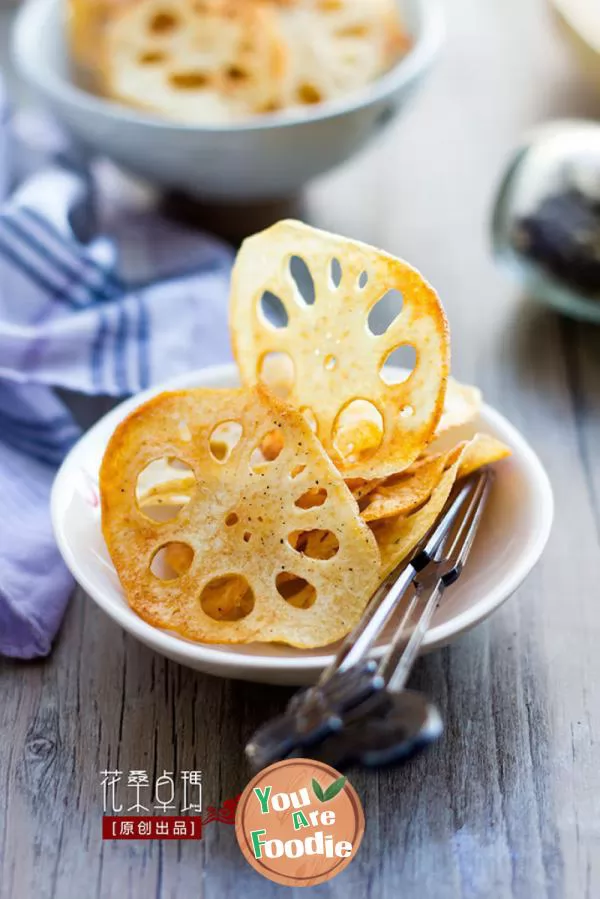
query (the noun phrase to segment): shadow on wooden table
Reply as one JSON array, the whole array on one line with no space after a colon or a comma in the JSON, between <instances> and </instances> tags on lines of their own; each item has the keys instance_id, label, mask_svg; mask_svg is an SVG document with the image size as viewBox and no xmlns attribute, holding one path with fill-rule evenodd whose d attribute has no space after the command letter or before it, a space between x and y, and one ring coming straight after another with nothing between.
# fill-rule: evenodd
<instances>
[{"instance_id":1,"label":"shadow on wooden table","mask_svg":"<svg viewBox=\"0 0 600 899\"><path fill-rule=\"evenodd\" d=\"M284 199L250 203L246 202L230 203L203 201L178 193L169 193L162 199L161 209L165 215L193 228L205 230L236 245L248 236L264 229L280 220L290 218L307 220L307 211L302 194Z\"/></svg>"}]
</instances>

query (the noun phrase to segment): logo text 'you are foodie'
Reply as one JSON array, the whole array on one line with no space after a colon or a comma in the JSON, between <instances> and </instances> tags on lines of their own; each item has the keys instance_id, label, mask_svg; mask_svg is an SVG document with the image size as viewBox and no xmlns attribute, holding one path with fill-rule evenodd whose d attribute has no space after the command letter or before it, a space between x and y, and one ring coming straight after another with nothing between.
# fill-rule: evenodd
<instances>
[{"instance_id":1,"label":"logo text 'you are foodie'","mask_svg":"<svg viewBox=\"0 0 600 899\"><path fill-rule=\"evenodd\" d=\"M267 829L254 830L250 833L255 856L258 860L263 857L263 852L269 858L277 858L284 855L290 858L298 858L304 855L324 855L330 857L348 858L354 849L348 840L334 841L333 832L325 832L323 828L334 828L336 823L336 813L333 809L322 810L318 809L310 810L311 798L307 786L291 793L278 793L272 796L272 786L268 785L263 789L255 787L254 792L260 804L262 814L267 815L271 813L291 813L294 831L302 831L306 828L316 830L310 835L290 839L284 842L277 838L267 839ZM317 780L313 778L312 789L317 799L322 802L332 799L342 790L348 778L341 776L324 791Z\"/></svg>"},{"instance_id":2,"label":"logo text 'you are foodie'","mask_svg":"<svg viewBox=\"0 0 600 899\"><path fill-rule=\"evenodd\" d=\"M296 759L278 763L263 771L247 786L241 798L236 818L236 833L243 853L253 867L272 881L289 885L312 885L330 879L346 867L358 850L364 830L364 818L359 799L346 778L328 766L306 759Z\"/></svg>"}]
</instances>

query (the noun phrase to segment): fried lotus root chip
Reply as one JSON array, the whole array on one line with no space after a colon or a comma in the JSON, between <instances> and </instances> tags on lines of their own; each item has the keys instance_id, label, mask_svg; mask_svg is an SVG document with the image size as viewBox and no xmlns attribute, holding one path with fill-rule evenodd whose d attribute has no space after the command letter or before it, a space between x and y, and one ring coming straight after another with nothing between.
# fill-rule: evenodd
<instances>
[{"instance_id":1,"label":"fried lotus root chip","mask_svg":"<svg viewBox=\"0 0 600 899\"><path fill-rule=\"evenodd\" d=\"M449 376L447 382L443 411L435 433L435 439L450 430L470 424L479 414L482 404L482 393L477 387L461 383ZM273 353L265 357L261 377L275 395L285 398L292 393L294 382L294 367L291 359L286 353ZM346 427L346 436L351 434L356 446L367 445L371 435L371 442L379 443L379 433L374 426L373 419L361 422L360 411L354 414L358 424L353 434L352 427ZM355 478L346 480L357 501L373 491L384 479L378 478L369 480Z\"/></svg>"},{"instance_id":2,"label":"fried lotus root chip","mask_svg":"<svg viewBox=\"0 0 600 899\"><path fill-rule=\"evenodd\" d=\"M382 485L384 488L371 498L372 505L361 504L364 520L377 520L378 518L407 513L429 495L437 482L436 477L437 467L431 457L435 454L439 460L440 452L431 453L431 445L409 468L387 478L363 479L348 479L347 483L357 501L361 502L364 498L369 497ZM436 439L447 432L470 424L479 414L482 404L482 394L478 388L460 383L449 376L448 380L443 412L435 435ZM277 379L276 383L281 384L282 369L276 359L273 369ZM420 472L418 480L414 477L421 463L426 463L428 468ZM427 483L422 477L428 474ZM376 505L375 499L382 499Z\"/></svg>"},{"instance_id":3,"label":"fried lotus root chip","mask_svg":"<svg viewBox=\"0 0 600 899\"><path fill-rule=\"evenodd\" d=\"M396 0L304 0L280 4L280 23L289 48L290 61L284 81L284 106L308 106L338 98L367 85L388 70L409 47L409 41L400 24Z\"/></svg>"},{"instance_id":4,"label":"fried lotus root chip","mask_svg":"<svg viewBox=\"0 0 600 899\"><path fill-rule=\"evenodd\" d=\"M489 435L479 433L473 441L460 443L449 451L427 454L403 472L386 479L374 488L367 496L366 502L361 504L361 514L364 520L371 522L398 516L405 516L422 506L431 495L441 478L445 470L452 466L465 447L467 448L457 473L457 479L465 477L482 466L499 461L511 453L507 446Z\"/></svg>"},{"instance_id":5,"label":"fried lotus root chip","mask_svg":"<svg viewBox=\"0 0 600 899\"><path fill-rule=\"evenodd\" d=\"M117 99L182 122L201 123L236 121L266 110L279 103L280 84L285 64L285 51L272 7L259 2L248 3L230 0L138 0L110 18L106 25L102 68L104 92Z\"/></svg>"},{"instance_id":6,"label":"fried lotus root chip","mask_svg":"<svg viewBox=\"0 0 600 899\"><path fill-rule=\"evenodd\" d=\"M67 7L67 25L71 56L78 70L77 74L80 80L85 81L85 86L95 86L98 72L101 63L102 33L106 23L110 17L130 4L131 0L68 0Z\"/></svg>"},{"instance_id":7,"label":"fried lotus root chip","mask_svg":"<svg viewBox=\"0 0 600 899\"><path fill-rule=\"evenodd\" d=\"M445 470L425 502L407 514L372 522L372 528L380 549L382 560L382 577L386 576L401 562L411 554L433 526L442 512L456 481L461 478L484 466L498 461L510 455L511 451L506 445L486 434L477 434L471 440L460 443L448 452L444 460Z\"/></svg>"},{"instance_id":8,"label":"fried lotus root chip","mask_svg":"<svg viewBox=\"0 0 600 899\"><path fill-rule=\"evenodd\" d=\"M345 481L351 492L358 503L371 493L381 484L387 479L383 478L368 480L358 478L356 479L349 479Z\"/></svg>"},{"instance_id":9,"label":"fried lotus root chip","mask_svg":"<svg viewBox=\"0 0 600 899\"><path fill-rule=\"evenodd\" d=\"M138 502L139 506L147 516L157 521L168 520L180 511L189 501L195 485L195 478L188 478L157 485L149 489L139 497Z\"/></svg>"},{"instance_id":10,"label":"fried lotus root chip","mask_svg":"<svg viewBox=\"0 0 600 899\"><path fill-rule=\"evenodd\" d=\"M306 648L325 645L341 638L356 623L378 582L379 554L373 534L361 519L350 492L301 415L259 387L254 390L196 390L162 394L135 410L116 430L106 450L100 473L103 536L131 607L150 624L177 631L191 640L222 643L279 642ZM184 470L189 470L195 479L186 504L169 521L152 520L143 501L135 498L139 475L160 459L168 459L167 471L172 473L176 459L184 484L189 482ZM164 480L166 495L173 494L173 482ZM227 454L219 452L226 434ZM319 502L305 500L318 494Z\"/></svg>"},{"instance_id":11,"label":"fried lotus root chip","mask_svg":"<svg viewBox=\"0 0 600 899\"><path fill-rule=\"evenodd\" d=\"M410 513L428 499L439 481L445 469L446 455L439 453L418 461L400 474L392 476L381 483L367 496L367 503L361 510L362 518L368 522Z\"/></svg>"},{"instance_id":12,"label":"fried lotus root chip","mask_svg":"<svg viewBox=\"0 0 600 899\"><path fill-rule=\"evenodd\" d=\"M188 502L195 487L195 477L190 474L185 474L168 460L161 460L162 464L158 468L154 466L151 474L146 471L138 480L136 495L139 506L144 510L145 514L157 520L164 520L171 517L174 509L178 510ZM211 434L210 447L212 455L219 461L224 461L235 446L239 438L239 429L235 422L225 422ZM280 431L268 433L260 445L260 450L265 460L269 461L277 457L282 445ZM311 490L305 495L303 508L310 508Z\"/></svg>"},{"instance_id":13,"label":"fried lotus root chip","mask_svg":"<svg viewBox=\"0 0 600 899\"><path fill-rule=\"evenodd\" d=\"M244 242L233 270L230 314L234 351L245 384L268 380L267 364L273 353L287 357L288 399L303 412L343 477L372 479L387 476L409 466L431 441L442 412L449 361L449 337L446 319L438 297L420 274L406 263L366 245L320 231L295 221L284 221ZM402 293L403 309L383 334L375 334L369 327L369 313L382 297L393 289ZM416 350L416 367L402 383L385 383L381 371L391 352L407 344ZM271 319L265 310L265 303L277 314Z\"/></svg>"},{"instance_id":14,"label":"fried lotus root chip","mask_svg":"<svg viewBox=\"0 0 600 899\"><path fill-rule=\"evenodd\" d=\"M473 472L487 465L492 464L510 456L513 452L508 446L490 435L484 433L480 433L467 443L466 450L461 455L457 479L465 478Z\"/></svg>"},{"instance_id":15,"label":"fried lotus root chip","mask_svg":"<svg viewBox=\"0 0 600 899\"><path fill-rule=\"evenodd\" d=\"M447 387L443 412L436 431L436 436L440 435L451 429L461 427L472 422L479 414L482 404L482 393L477 387L460 383L453 378L448 377Z\"/></svg>"}]
</instances>

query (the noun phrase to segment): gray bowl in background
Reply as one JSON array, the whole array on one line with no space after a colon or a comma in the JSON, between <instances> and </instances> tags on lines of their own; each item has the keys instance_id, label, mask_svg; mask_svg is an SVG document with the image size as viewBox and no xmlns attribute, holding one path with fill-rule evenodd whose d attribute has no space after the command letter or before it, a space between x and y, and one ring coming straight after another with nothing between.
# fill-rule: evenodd
<instances>
[{"instance_id":1,"label":"gray bowl in background","mask_svg":"<svg viewBox=\"0 0 600 899\"><path fill-rule=\"evenodd\" d=\"M144 113L92 94L76 86L71 80L63 0L28 0L16 17L12 45L13 59L18 72L63 125L89 149L104 154L131 173L164 188L177 189L197 197L234 201L249 201L281 198L297 192L306 182L347 160L372 138L403 106L430 67L441 44L443 32L442 19L437 0L398 0L403 21L413 40L413 47L392 70L370 86L341 100L298 111L284 112L225 126L203 126L179 124Z\"/></svg>"}]
</instances>

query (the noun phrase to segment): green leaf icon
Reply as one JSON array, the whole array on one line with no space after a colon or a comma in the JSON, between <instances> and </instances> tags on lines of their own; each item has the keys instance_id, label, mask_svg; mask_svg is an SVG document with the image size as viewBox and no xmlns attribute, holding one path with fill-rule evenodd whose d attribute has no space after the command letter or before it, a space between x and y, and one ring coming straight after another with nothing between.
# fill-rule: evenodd
<instances>
[{"instance_id":1,"label":"green leaf icon","mask_svg":"<svg viewBox=\"0 0 600 899\"><path fill-rule=\"evenodd\" d=\"M343 788L347 780L347 776L342 776L329 785L325 792L323 801L327 802L337 796Z\"/></svg>"},{"instance_id":2,"label":"green leaf icon","mask_svg":"<svg viewBox=\"0 0 600 899\"><path fill-rule=\"evenodd\" d=\"M325 795L320 785L317 780L313 778L312 781L312 785L313 791L317 798L322 802L326 801L325 799Z\"/></svg>"}]
</instances>

